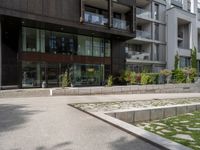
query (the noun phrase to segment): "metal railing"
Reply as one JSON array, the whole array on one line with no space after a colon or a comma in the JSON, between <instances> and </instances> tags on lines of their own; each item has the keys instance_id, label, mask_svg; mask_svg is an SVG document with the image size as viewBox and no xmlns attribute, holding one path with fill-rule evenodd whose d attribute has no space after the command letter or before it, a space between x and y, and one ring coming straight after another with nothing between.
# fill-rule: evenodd
<instances>
[{"instance_id":1,"label":"metal railing","mask_svg":"<svg viewBox=\"0 0 200 150\"><path fill-rule=\"evenodd\" d=\"M148 39L152 39L152 36L150 32L140 30L136 30L136 37L144 38Z\"/></svg>"},{"instance_id":2,"label":"metal railing","mask_svg":"<svg viewBox=\"0 0 200 150\"><path fill-rule=\"evenodd\" d=\"M108 24L108 19L106 18L102 15L90 12L86 11L85 10L84 17L84 21L88 23L96 24L100 25L104 25Z\"/></svg>"},{"instance_id":3,"label":"metal railing","mask_svg":"<svg viewBox=\"0 0 200 150\"><path fill-rule=\"evenodd\" d=\"M136 14L138 17L147 18L151 18L151 12L140 8L136 8Z\"/></svg>"},{"instance_id":4,"label":"metal railing","mask_svg":"<svg viewBox=\"0 0 200 150\"><path fill-rule=\"evenodd\" d=\"M128 51L127 54L126 58L128 59L135 60L145 60L150 61L151 59L151 54L149 52L141 51Z\"/></svg>"},{"instance_id":5,"label":"metal railing","mask_svg":"<svg viewBox=\"0 0 200 150\"><path fill-rule=\"evenodd\" d=\"M124 20L119 19L115 18L111 19L113 20L113 28L125 30L128 30L128 26L126 21Z\"/></svg>"}]
</instances>

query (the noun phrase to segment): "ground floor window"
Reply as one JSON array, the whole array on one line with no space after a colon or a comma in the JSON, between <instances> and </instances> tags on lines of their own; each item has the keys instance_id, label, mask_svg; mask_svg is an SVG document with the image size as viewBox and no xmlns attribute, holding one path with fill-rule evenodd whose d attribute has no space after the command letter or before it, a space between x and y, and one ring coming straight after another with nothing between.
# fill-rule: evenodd
<instances>
[{"instance_id":1,"label":"ground floor window","mask_svg":"<svg viewBox=\"0 0 200 150\"><path fill-rule=\"evenodd\" d=\"M23 61L22 64L22 87L25 88L37 87L41 87L44 82L45 82L48 87L57 87L60 85L59 81L60 82L59 78L61 74L65 73L67 71L71 77L71 81L74 86L95 86L102 85L104 82L105 73L109 72L108 71L108 70L105 71L105 69L104 65L102 64L69 64L53 63L35 62L31 62ZM106 67L106 69L108 69L108 67Z\"/></svg>"},{"instance_id":2,"label":"ground floor window","mask_svg":"<svg viewBox=\"0 0 200 150\"><path fill-rule=\"evenodd\" d=\"M191 58L189 57L185 57L181 56L180 59L180 68L190 67L191 63Z\"/></svg>"},{"instance_id":3,"label":"ground floor window","mask_svg":"<svg viewBox=\"0 0 200 150\"><path fill-rule=\"evenodd\" d=\"M44 80L44 76L45 74L43 69L42 68L43 65L41 63L27 62L22 62L22 87L40 87L41 85L42 80Z\"/></svg>"},{"instance_id":4,"label":"ground floor window","mask_svg":"<svg viewBox=\"0 0 200 150\"><path fill-rule=\"evenodd\" d=\"M104 80L104 65L96 65L80 64L75 64L74 67L74 73L73 80L73 84L77 86L88 85L94 86L95 85L102 85L102 83Z\"/></svg>"}]
</instances>

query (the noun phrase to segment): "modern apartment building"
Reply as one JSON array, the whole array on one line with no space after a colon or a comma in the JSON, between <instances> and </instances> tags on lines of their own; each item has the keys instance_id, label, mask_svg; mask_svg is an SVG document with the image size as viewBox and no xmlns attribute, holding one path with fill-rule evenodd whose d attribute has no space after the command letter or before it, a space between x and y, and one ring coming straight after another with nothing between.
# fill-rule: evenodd
<instances>
[{"instance_id":1,"label":"modern apartment building","mask_svg":"<svg viewBox=\"0 0 200 150\"><path fill-rule=\"evenodd\" d=\"M0 87L16 87L20 88L41 87L44 82L50 87L59 85L59 76L67 71L70 75L74 86L93 86L102 85L110 74L118 75L127 68L137 72L147 71L152 72L158 72L163 68L174 69L174 60L177 53L180 57L180 67L186 67L190 65L191 55L191 49L195 46L198 50L198 66L200 66L200 0L0 0L0 79Z\"/></svg>"},{"instance_id":2,"label":"modern apartment building","mask_svg":"<svg viewBox=\"0 0 200 150\"><path fill-rule=\"evenodd\" d=\"M48 87L59 86L59 76L67 70L72 78L72 83L76 86L90 86L101 85L110 74L118 74L125 69L125 41L134 38L135 34L135 5L134 0L0 0L0 54L1 58L0 67L0 87L16 87L20 88L41 87L42 83L46 82Z\"/></svg>"},{"instance_id":3,"label":"modern apartment building","mask_svg":"<svg viewBox=\"0 0 200 150\"><path fill-rule=\"evenodd\" d=\"M199 61L200 59L200 0L140 0L136 0L136 38L127 41L126 49L126 66L131 69L137 72L148 71L152 72L156 72L163 68L167 68L173 70L174 68L175 55L178 54L180 57L180 61L179 63L180 67L186 67L190 66L191 60L191 49L195 46L198 50L197 56ZM200 66L200 60L197 65Z\"/></svg>"},{"instance_id":4,"label":"modern apartment building","mask_svg":"<svg viewBox=\"0 0 200 150\"><path fill-rule=\"evenodd\" d=\"M152 72L156 72L166 67L166 12L166 2L163 0L136 0L136 37L128 41L125 49L126 53L126 60L127 68L128 68L137 72L147 71Z\"/></svg>"},{"instance_id":5,"label":"modern apartment building","mask_svg":"<svg viewBox=\"0 0 200 150\"><path fill-rule=\"evenodd\" d=\"M198 67L200 67L200 1L198 0L172 0L167 2L166 22L167 26L166 35L167 45L167 68L172 69L174 69L174 61L175 57L173 57L177 54L177 52L180 57L180 67L186 67L190 66L191 60L191 49L195 46L198 50L197 54L198 62Z\"/></svg>"}]
</instances>

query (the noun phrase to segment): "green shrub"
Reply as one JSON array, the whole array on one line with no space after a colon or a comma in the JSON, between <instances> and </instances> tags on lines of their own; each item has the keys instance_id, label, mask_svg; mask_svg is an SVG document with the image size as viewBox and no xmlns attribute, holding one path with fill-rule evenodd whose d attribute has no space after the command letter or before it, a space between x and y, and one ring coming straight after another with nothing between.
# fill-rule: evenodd
<instances>
[{"instance_id":1,"label":"green shrub","mask_svg":"<svg viewBox=\"0 0 200 150\"><path fill-rule=\"evenodd\" d=\"M113 76L111 74L108 78L107 82L107 86L111 87L113 84Z\"/></svg>"},{"instance_id":2,"label":"green shrub","mask_svg":"<svg viewBox=\"0 0 200 150\"><path fill-rule=\"evenodd\" d=\"M59 83L61 87L62 85L63 89L65 87L69 87L71 83L71 80L67 72L65 72L65 73L59 76Z\"/></svg>"},{"instance_id":3,"label":"green shrub","mask_svg":"<svg viewBox=\"0 0 200 150\"><path fill-rule=\"evenodd\" d=\"M178 52L177 53L175 56L174 68L176 71L179 67L179 60L180 60Z\"/></svg>"},{"instance_id":4,"label":"green shrub","mask_svg":"<svg viewBox=\"0 0 200 150\"><path fill-rule=\"evenodd\" d=\"M192 51L191 49L191 67L197 69L197 51L196 47L193 47Z\"/></svg>"},{"instance_id":5,"label":"green shrub","mask_svg":"<svg viewBox=\"0 0 200 150\"><path fill-rule=\"evenodd\" d=\"M197 75L197 70L194 68L184 68L183 71L185 75L186 79L186 83L190 83L194 82L194 80Z\"/></svg>"},{"instance_id":6,"label":"green shrub","mask_svg":"<svg viewBox=\"0 0 200 150\"><path fill-rule=\"evenodd\" d=\"M174 76L175 83L186 83L186 76L183 70L184 69L176 69L173 73L173 78Z\"/></svg>"},{"instance_id":7,"label":"green shrub","mask_svg":"<svg viewBox=\"0 0 200 150\"><path fill-rule=\"evenodd\" d=\"M150 76L148 74L144 73L142 73L141 76L141 83L142 85L146 85L149 84L150 80Z\"/></svg>"},{"instance_id":8,"label":"green shrub","mask_svg":"<svg viewBox=\"0 0 200 150\"><path fill-rule=\"evenodd\" d=\"M136 73L129 70L126 70L124 73L124 79L127 83L132 84L132 85L136 83Z\"/></svg>"},{"instance_id":9,"label":"green shrub","mask_svg":"<svg viewBox=\"0 0 200 150\"><path fill-rule=\"evenodd\" d=\"M141 76L141 83L142 85L153 84L158 84L159 74L157 73L142 73Z\"/></svg>"}]
</instances>

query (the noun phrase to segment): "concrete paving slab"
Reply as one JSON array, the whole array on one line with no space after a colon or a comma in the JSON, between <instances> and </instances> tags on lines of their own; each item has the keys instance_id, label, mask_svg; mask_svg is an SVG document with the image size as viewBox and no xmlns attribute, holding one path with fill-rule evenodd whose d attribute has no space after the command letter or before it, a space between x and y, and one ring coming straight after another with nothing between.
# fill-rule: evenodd
<instances>
[{"instance_id":1,"label":"concrete paving slab","mask_svg":"<svg viewBox=\"0 0 200 150\"><path fill-rule=\"evenodd\" d=\"M125 95L80 96L41 97L23 98L4 98L0 99L0 150L66 150L105 150L130 150L134 148L134 150L155 150L160 149L155 146L146 142L139 138L117 128L80 111L69 106L67 104L71 103L90 102L120 101L129 100L141 100L169 98L192 97L200 97L200 93L193 94L184 93L186 94L145 94L139 95L135 94Z\"/></svg>"}]
</instances>

